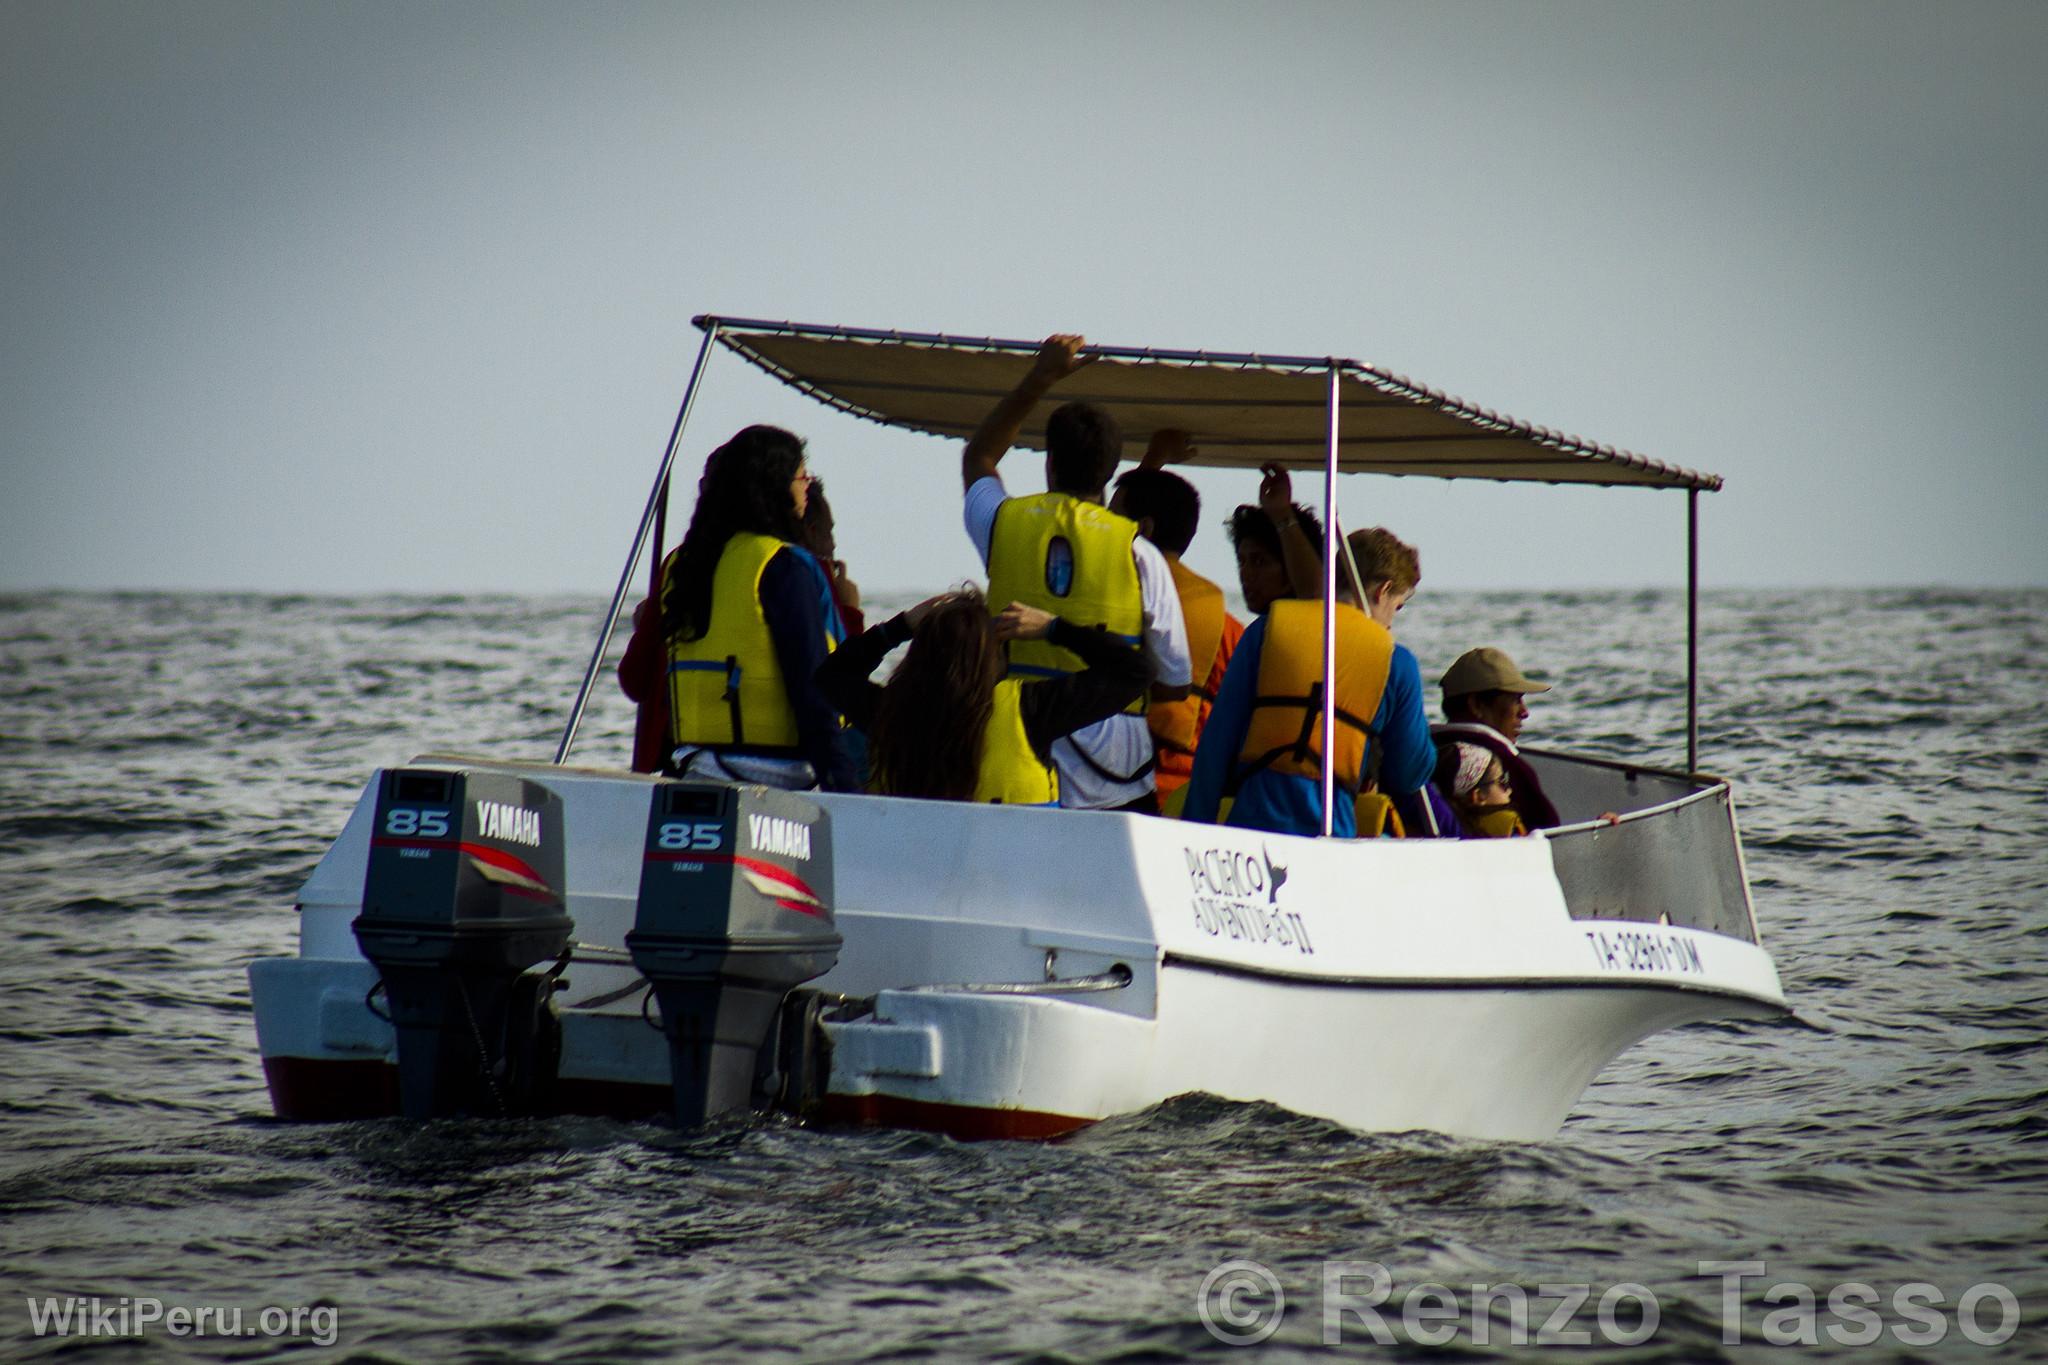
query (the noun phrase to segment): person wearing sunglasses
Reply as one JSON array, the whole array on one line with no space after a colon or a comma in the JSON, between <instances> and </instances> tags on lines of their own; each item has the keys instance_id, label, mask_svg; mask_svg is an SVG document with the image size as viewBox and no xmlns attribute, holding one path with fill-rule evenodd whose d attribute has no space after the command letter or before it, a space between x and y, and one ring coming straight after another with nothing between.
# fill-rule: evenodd
<instances>
[{"instance_id":1,"label":"person wearing sunglasses","mask_svg":"<svg viewBox=\"0 0 2048 1365\"><path fill-rule=\"evenodd\" d=\"M1528 834L1528 829L1513 804L1512 780L1500 758L1485 747L1474 743L1451 741L1440 744L1434 784L1446 795L1458 818L1460 837L1510 837Z\"/></svg>"}]
</instances>

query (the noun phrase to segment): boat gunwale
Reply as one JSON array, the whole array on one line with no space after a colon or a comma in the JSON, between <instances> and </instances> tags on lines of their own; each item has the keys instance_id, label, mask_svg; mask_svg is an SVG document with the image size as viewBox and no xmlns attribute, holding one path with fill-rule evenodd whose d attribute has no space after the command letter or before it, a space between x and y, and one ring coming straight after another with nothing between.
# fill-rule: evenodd
<instances>
[{"instance_id":1,"label":"boat gunwale","mask_svg":"<svg viewBox=\"0 0 2048 1365\"><path fill-rule=\"evenodd\" d=\"M1516 977L1418 978L1321 975L1213 959L1169 950L1161 954L1161 970L1176 967L1222 975L1270 980L1285 984L1346 989L1456 991L1611 989L1673 991L1719 997L1757 1005L1778 1014L1793 1015L1793 1009L1782 999L1759 995L1731 986L1699 983L1656 977ZM1703 928L1688 931L1707 934L1762 951L1757 945Z\"/></svg>"}]
</instances>

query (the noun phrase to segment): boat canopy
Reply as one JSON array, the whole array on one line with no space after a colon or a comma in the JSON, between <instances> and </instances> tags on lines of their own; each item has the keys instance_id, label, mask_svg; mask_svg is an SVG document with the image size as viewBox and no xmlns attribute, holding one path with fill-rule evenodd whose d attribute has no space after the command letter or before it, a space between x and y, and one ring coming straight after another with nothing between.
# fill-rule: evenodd
<instances>
[{"instance_id":1,"label":"boat canopy","mask_svg":"<svg viewBox=\"0 0 2048 1365\"><path fill-rule=\"evenodd\" d=\"M1254 469L1267 462L1298 468L1324 468L1329 451L1331 372L1337 371L1337 464L1339 471L1554 483L1717 490L1719 478L1503 416L1366 363L1345 359L1090 345L1096 362L1058 385L1056 399L1096 402L1111 411L1127 434L1125 458L1138 460L1152 431L1175 426L1192 432L1197 450L1190 464ZM1041 343L703 316L693 321L715 340L776 378L837 409L889 425L963 441L1014 384ZM1055 405L1046 402L1026 421L1018 445L1043 450L1045 419Z\"/></svg>"},{"instance_id":2,"label":"boat canopy","mask_svg":"<svg viewBox=\"0 0 2048 1365\"><path fill-rule=\"evenodd\" d=\"M1348 562L1335 512L1338 474L1356 472L1527 482L1685 489L1687 496L1687 769L1698 767L1698 494L1720 489L1722 479L1499 415L1368 364L1341 358L1087 346L1095 362L1058 385L1060 401L1088 400L1108 407L1128 434L1124 456L1135 461L1155 430L1188 429L1197 448L1191 464L1247 469L1268 463L1324 470L1324 602L1336 600L1339 555ZM1020 360L1038 352L1040 342L767 321L705 314L692 319L704 336L654 483L553 762L566 762L638 562L652 537L649 592L656 593L671 473L713 343L722 345L792 387L838 410L897 427L964 441L1021 376ZM1335 690L1323 688L1324 752L1335 751ZM1335 676L1335 612L1325 611L1324 678ZM1034 409L1016 443L1043 450L1043 416ZM1323 834L1330 834L1334 773L1323 773Z\"/></svg>"}]
</instances>

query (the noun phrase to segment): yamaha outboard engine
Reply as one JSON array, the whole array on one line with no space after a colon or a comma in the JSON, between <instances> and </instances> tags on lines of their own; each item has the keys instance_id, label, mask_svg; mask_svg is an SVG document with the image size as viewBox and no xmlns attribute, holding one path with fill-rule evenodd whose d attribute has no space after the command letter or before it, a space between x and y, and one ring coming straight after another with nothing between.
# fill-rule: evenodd
<instances>
[{"instance_id":1,"label":"yamaha outboard engine","mask_svg":"<svg viewBox=\"0 0 2048 1365\"><path fill-rule=\"evenodd\" d=\"M624 939L637 969L653 983L669 1045L677 1122L691 1127L720 1112L749 1106L764 1044L782 1001L792 988L832 969L842 942L831 917L832 870L828 816L803 796L769 788L662 782L653 791L634 929Z\"/></svg>"},{"instance_id":2,"label":"yamaha outboard engine","mask_svg":"<svg viewBox=\"0 0 2048 1365\"><path fill-rule=\"evenodd\" d=\"M397 1033L402 1113L412 1118L533 1113L545 1108L559 1059L560 1026L551 1001L555 980L527 970L566 951L573 926L564 909L562 804L557 795L535 782L504 773L394 768L383 773L377 802L361 913L352 926L364 954L379 970Z\"/></svg>"}]
</instances>

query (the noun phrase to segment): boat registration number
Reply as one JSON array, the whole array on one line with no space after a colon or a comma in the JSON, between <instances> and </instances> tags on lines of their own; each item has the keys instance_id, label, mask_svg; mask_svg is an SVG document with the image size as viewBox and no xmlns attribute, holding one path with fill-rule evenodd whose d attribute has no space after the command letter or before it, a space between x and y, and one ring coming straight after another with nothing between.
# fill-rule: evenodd
<instances>
[{"instance_id":1,"label":"boat registration number","mask_svg":"<svg viewBox=\"0 0 2048 1365\"><path fill-rule=\"evenodd\" d=\"M1587 929L1585 936L1598 964L1605 970L1637 972L1674 972L1704 976L1704 968L1696 942L1684 936L1636 930L1599 931Z\"/></svg>"}]
</instances>

